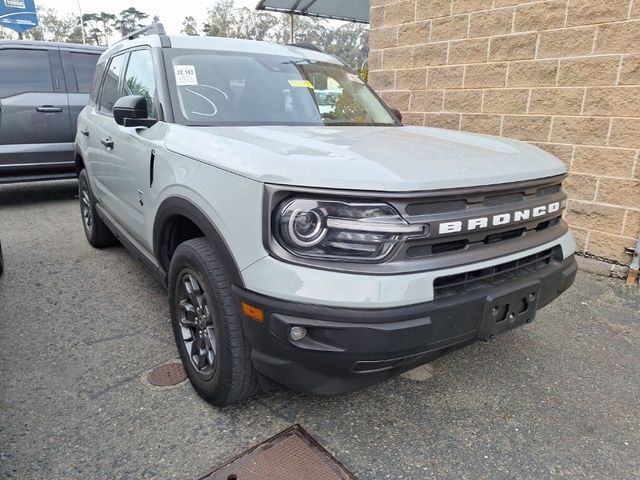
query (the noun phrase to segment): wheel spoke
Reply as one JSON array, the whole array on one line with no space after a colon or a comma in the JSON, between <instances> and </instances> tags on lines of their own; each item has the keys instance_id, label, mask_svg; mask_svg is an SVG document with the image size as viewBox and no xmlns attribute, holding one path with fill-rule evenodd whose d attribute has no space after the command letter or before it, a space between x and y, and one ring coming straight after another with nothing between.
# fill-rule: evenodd
<instances>
[{"instance_id":1,"label":"wheel spoke","mask_svg":"<svg viewBox=\"0 0 640 480\"><path fill-rule=\"evenodd\" d=\"M189 300L185 299L178 304L178 308L181 310L180 321L181 325L188 327L195 328L197 327L196 316L196 312L194 307Z\"/></svg>"}]
</instances>

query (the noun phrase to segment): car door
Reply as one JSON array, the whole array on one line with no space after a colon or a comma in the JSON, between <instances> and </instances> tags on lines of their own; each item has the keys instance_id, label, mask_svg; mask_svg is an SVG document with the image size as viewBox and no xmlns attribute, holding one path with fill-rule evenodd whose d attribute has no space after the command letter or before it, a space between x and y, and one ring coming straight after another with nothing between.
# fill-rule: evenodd
<instances>
[{"instance_id":1,"label":"car door","mask_svg":"<svg viewBox=\"0 0 640 480\"><path fill-rule=\"evenodd\" d=\"M0 47L0 132L0 173L30 172L36 170L52 170L68 168L73 165L73 136L70 124L67 96L58 47L45 48L31 45L20 46L10 44Z\"/></svg>"},{"instance_id":2,"label":"car door","mask_svg":"<svg viewBox=\"0 0 640 480\"><path fill-rule=\"evenodd\" d=\"M126 127L117 125L111 116L104 124L101 140L109 162L102 166L105 170L103 177L109 200L108 205L110 212L125 229L141 243L146 244L143 240L145 231L144 214L145 199L148 195L150 184L150 173L153 151L160 143L156 133L157 127ZM143 48L130 52L125 72L120 82L118 97L130 95L141 95L147 98L148 118L156 118L156 82L154 71L153 57L150 49Z\"/></svg>"}]
</instances>

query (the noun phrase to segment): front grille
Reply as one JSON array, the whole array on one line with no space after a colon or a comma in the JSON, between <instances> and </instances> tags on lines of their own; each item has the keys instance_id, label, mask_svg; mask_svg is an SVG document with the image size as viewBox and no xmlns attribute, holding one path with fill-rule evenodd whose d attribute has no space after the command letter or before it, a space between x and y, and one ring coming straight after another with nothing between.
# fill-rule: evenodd
<instances>
[{"instance_id":1,"label":"front grille","mask_svg":"<svg viewBox=\"0 0 640 480\"><path fill-rule=\"evenodd\" d=\"M454 275L437 278L434 282L434 299L436 300L460 294L474 290L491 287L515 280L540 270L549 265L556 254L561 254L553 249L549 249L544 251L513 261L494 266Z\"/></svg>"}]
</instances>

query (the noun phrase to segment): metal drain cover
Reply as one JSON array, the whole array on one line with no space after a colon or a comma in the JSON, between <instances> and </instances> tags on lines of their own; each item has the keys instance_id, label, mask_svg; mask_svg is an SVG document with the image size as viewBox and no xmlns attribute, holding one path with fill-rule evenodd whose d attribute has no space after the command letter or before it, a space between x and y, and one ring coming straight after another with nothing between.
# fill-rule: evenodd
<instances>
[{"instance_id":1,"label":"metal drain cover","mask_svg":"<svg viewBox=\"0 0 640 480\"><path fill-rule=\"evenodd\" d=\"M188 377L181 363L169 363L157 366L148 374L148 382L155 386L171 386L176 385L184 381Z\"/></svg>"},{"instance_id":2,"label":"metal drain cover","mask_svg":"<svg viewBox=\"0 0 640 480\"><path fill-rule=\"evenodd\" d=\"M299 425L294 425L273 437L253 447L234 459L229 461L199 480L263 480L267 479L288 480L355 480L355 476L351 473Z\"/></svg>"}]
</instances>

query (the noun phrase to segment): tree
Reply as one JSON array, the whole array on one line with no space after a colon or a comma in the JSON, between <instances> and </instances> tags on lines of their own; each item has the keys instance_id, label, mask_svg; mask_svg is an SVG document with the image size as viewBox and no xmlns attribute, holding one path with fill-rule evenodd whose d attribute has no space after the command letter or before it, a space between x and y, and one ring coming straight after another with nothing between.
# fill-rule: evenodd
<instances>
[{"instance_id":1,"label":"tree","mask_svg":"<svg viewBox=\"0 0 640 480\"><path fill-rule=\"evenodd\" d=\"M143 27L142 21L150 16L149 15L140 11L133 7L128 8L128 9L121 11L115 21L115 26L121 35L123 37L138 29Z\"/></svg>"},{"instance_id":2,"label":"tree","mask_svg":"<svg viewBox=\"0 0 640 480\"><path fill-rule=\"evenodd\" d=\"M183 19L182 26L181 34L191 36L195 36L199 35L198 30L198 26L196 21L193 16L188 16Z\"/></svg>"}]
</instances>

